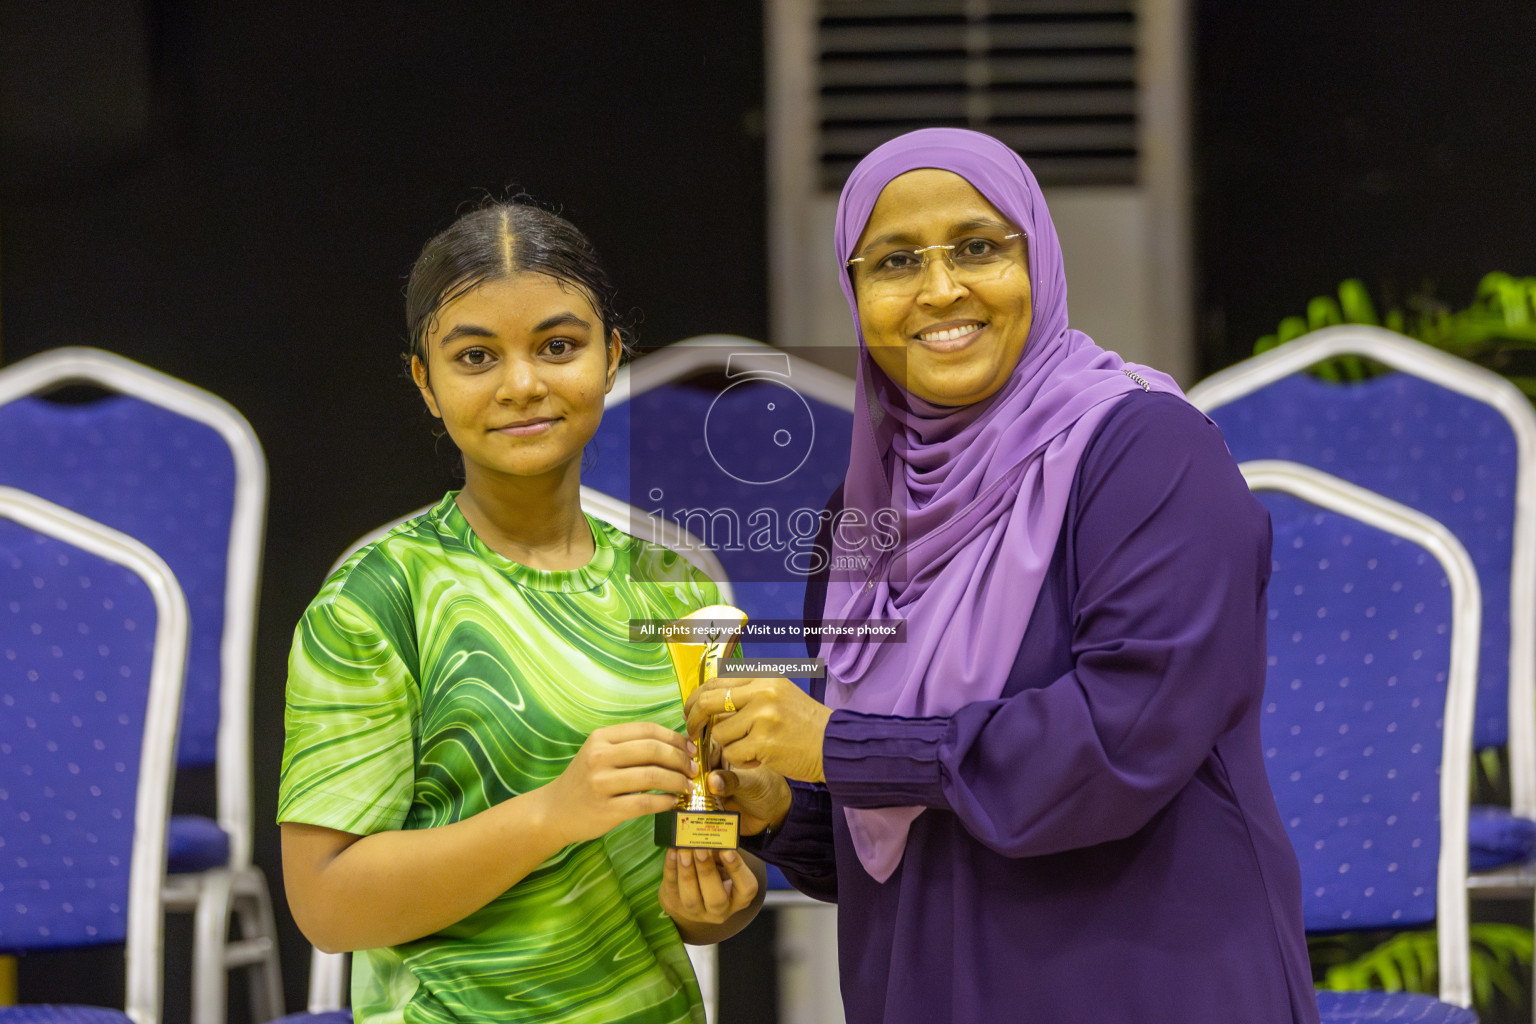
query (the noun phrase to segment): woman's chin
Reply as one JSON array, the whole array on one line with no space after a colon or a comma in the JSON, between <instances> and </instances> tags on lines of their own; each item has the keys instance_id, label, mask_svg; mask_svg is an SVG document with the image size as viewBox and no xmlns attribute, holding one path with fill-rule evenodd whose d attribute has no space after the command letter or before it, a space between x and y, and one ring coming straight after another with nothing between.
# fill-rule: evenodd
<instances>
[{"instance_id":1,"label":"woman's chin","mask_svg":"<svg viewBox=\"0 0 1536 1024\"><path fill-rule=\"evenodd\" d=\"M974 372L944 374L940 373L927 374L913 372L909 369L905 390L911 394L934 405L950 407L962 407L976 404L996 394L1007 380L1007 376Z\"/></svg>"}]
</instances>

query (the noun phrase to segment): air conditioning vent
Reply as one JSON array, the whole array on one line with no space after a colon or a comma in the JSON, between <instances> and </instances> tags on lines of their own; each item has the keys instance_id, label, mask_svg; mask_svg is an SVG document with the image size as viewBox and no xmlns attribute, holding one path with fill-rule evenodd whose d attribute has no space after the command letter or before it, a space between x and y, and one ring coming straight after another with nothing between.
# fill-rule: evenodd
<instances>
[{"instance_id":1,"label":"air conditioning vent","mask_svg":"<svg viewBox=\"0 0 1536 1024\"><path fill-rule=\"evenodd\" d=\"M1127 185L1137 181L1136 23L1133 0L818 0L819 163L822 188L837 192L858 160L876 145L918 126L970 127L997 136L1025 157L1043 185Z\"/></svg>"}]
</instances>

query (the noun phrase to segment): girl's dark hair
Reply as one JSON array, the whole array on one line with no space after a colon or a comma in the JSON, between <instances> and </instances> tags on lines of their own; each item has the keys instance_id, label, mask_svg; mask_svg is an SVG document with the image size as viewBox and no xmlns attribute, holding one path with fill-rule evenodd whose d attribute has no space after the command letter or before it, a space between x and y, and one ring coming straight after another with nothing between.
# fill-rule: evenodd
<instances>
[{"instance_id":1,"label":"girl's dark hair","mask_svg":"<svg viewBox=\"0 0 1536 1024\"><path fill-rule=\"evenodd\" d=\"M616 329L628 350L628 327L620 323L613 306L615 291L589 240L569 221L521 196L512 200L489 203L464 215L427 242L411 270L406 287L407 364L413 355L427 364L426 339L437 313L447 304L486 281L525 272L546 274L581 290L602 320L604 340Z\"/></svg>"}]
</instances>

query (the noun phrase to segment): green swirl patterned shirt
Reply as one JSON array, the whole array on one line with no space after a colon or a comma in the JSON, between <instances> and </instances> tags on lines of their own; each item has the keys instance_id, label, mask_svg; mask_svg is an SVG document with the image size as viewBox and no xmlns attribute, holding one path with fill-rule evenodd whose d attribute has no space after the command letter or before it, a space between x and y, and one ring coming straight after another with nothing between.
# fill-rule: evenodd
<instances>
[{"instance_id":1,"label":"green swirl patterned shirt","mask_svg":"<svg viewBox=\"0 0 1536 1024\"><path fill-rule=\"evenodd\" d=\"M715 585L677 555L589 518L597 550L588 565L568 572L530 569L492 552L474 534L449 494L439 505L358 552L326 584L298 624L290 658L278 820L313 824L356 834L444 826L556 779L593 729L644 719L682 729L681 697L663 645L629 641L629 619L668 619L719 601ZM649 817L626 823L598 839L568 846L482 909L440 932L406 944L354 954L352 1005L357 1023L485 1021L703 1023L704 1015L695 978L676 928L658 905L663 853L652 844Z\"/></svg>"}]
</instances>

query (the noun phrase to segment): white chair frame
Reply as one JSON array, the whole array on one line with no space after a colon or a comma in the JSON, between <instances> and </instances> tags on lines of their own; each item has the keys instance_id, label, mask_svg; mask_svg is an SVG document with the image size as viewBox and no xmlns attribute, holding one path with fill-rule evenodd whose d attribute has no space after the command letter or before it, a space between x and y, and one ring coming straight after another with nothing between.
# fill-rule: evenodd
<instances>
[{"instance_id":1,"label":"white chair frame","mask_svg":"<svg viewBox=\"0 0 1536 1024\"><path fill-rule=\"evenodd\" d=\"M158 555L133 538L32 494L9 487L0 487L0 515L128 569L144 581L156 602L156 625L135 803L135 823L130 866L125 949L125 1013L137 1024L159 1024L163 1013L162 964L164 923L161 911L161 893L165 877L168 820L174 779L176 745L190 626L186 600L171 570Z\"/></svg>"},{"instance_id":2,"label":"white chair frame","mask_svg":"<svg viewBox=\"0 0 1536 1024\"><path fill-rule=\"evenodd\" d=\"M329 953L314 947L311 954L310 977L306 1010L313 1015L347 1008L350 1004L349 993L350 953Z\"/></svg>"},{"instance_id":3,"label":"white chair frame","mask_svg":"<svg viewBox=\"0 0 1536 1024\"><path fill-rule=\"evenodd\" d=\"M853 379L762 342L736 335L710 334L690 337L651 352L620 368L614 386L605 403L605 409L629 401L632 396L704 371L726 371L730 354L744 351L782 354L789 362L794 388L827 404L853 412L855 407Z\"/></svg>"},{"instance_id":4,"label":"white chair frame","mask_svg":"<svg viewBox=\"0 0 1536 1024\"><path fill-rule=\"evenodd\" d=\"M1471 1006L1467 872L1468 797L1481 616L1481 594L1474 565L1464 547L1448 528L1422 513L1309 466L1278 460L1257 460L1241 463L1241 470L1251 490L1272 490L1292 494L1318 507L1342 514L1417 544L1436 558L1448 576L1452 598L1451 649L1443 720L1440 784L1440 848L1437 879L1438 958L1441 1000L1462 1007Z\"/></svg>"},{"instance_id":5,"label":"white chair frame","mask_svg":"<svg viewBox=\"0 0 1536 1024\"><path fill-rule=\"evenodd\" d=\"M65 347L34 355L0 371L0 405L66 384L85 383L139 398L204 424L219 433L232 453L236 477L226 578L224 634L221 639L219 717L215 762L216 820L231 842L227 867L167 876L162 895L166 911L194 912L193 988L193 1024L223 1024L226 1017L227 971L261 964L261 976L251 984L252 1001L258 1020L282 1015L283 995L271 902L264 876L252 861L253 834L251 709L254 638L267 499L267 466L262 448L249 423L231 405L207 391L123 357L93 348ZM230 910L240 919L241 938L228 939Z\"/></svg>"}]
</instances>

